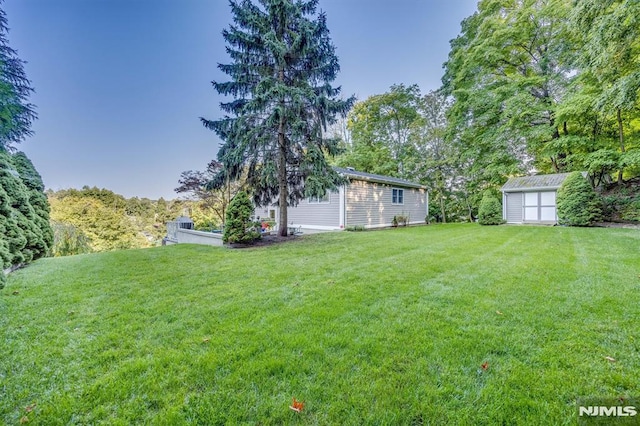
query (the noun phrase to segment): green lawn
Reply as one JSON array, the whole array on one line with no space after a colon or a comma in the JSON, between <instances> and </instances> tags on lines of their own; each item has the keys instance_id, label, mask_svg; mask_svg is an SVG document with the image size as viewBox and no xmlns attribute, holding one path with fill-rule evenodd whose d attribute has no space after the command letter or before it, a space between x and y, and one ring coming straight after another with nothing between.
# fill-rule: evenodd
<instances>
[{"instance_id":1,"label":"green lawn","mask_svg":"<svg viewBox=\"0 0 640 426\"><path fill-rule=\"evenodd\" d=\"M460 225L442 225L371 232L314 235L275 246L240 250L184 245L41 260L10 276L6 288L0 292L0 423L18 424L24 416L32 424L355 424L577 424L576 399L583 397L640 397L640 230ZM301 414L288 409L293 397L305 403Z\"/></svg>"}]
</instances>

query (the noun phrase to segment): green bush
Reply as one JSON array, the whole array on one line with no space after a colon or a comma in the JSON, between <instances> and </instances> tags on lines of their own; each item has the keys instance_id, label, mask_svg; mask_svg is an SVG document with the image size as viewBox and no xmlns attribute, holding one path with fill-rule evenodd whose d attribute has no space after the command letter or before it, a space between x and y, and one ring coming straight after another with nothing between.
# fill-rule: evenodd
<instances>
[{"instance_id":1,"label":"green bush","mask_svg":"<svg viewBox=\"0 0 640 426\"><path fill-rule=\"evenodd\" d=\"M504 223L502 215L502 206L500 202L491 192L487 191L484 194L479 206L478 215L478 223L482 225L499 225Z\"/></svg>"},{"instance_id":2,"label":"green bush","mask_svg":"<svg viewBox=\"0 0 640 426\"><path fill-rule=\"evenodd\" d=\"M226 218L223 236L223 243L232 243L249 244L260 238L260 233L256 231L254 224L251 220L254 210L253 205L245 191L240 191L233 199L229 205L226 214Z\"/></svg>"},{"instance_id":3,"label":"green bush","mask_svg":"<svg viewBox=\"0 0 640 426\"><path fill-rule=\"evenodd\" d=\"M629 202L621 212L621 219L625 220L636 221L640 221L640 199L636 199Z\"/></svg>"},{"instance_id":4,"label":"green bush","mask_svg":"<svg viewBox=\"0 0 640 426\"><path fill-rule=\"evenodd\" d=\"M71 224L65 223L53 222L54 238L54 244L52 250L54 256L66 256L88 253L92 252L89 238L77 227Z\"/></svg>"},{"instance_id":5,"label":"green bush","mask_svg":"<svg viewBox=\"0 0 640 426\"><path fill-rule=\"evenodd\" d=\"M572 172L565 180L557 192L557 213L560 224L571 226L589 226L600 219L602 213L601 202L597 194L583 175L579 172Z\"/></svg>"}]
</instances>

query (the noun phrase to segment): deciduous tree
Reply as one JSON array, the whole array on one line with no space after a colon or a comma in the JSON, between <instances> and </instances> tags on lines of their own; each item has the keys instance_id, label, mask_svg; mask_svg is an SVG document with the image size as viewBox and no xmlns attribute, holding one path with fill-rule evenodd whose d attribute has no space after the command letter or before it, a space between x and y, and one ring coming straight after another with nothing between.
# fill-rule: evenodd
<instances>
[{"instance_id":1,"label":"deciduous tree","mask_svg":"<svg viewBox=\"0 0 640 426\"><path fill-rule=\"evenodd\" d=\"M577 87L579 96L590 100L590 106L600 117L615 121L616 145L607 148L609 158L615 156L615 152L619 152L618 171L618 184L622 183L624 165L632 162L625 159L628 150L640 149L640 143L636 142L629 145L625 137L631 129L632 120L640 118L640 110L638 100L640 92L640 65L638 61L640 54L640 2L633 0L578 0L571 16L576 33L582 35L584 46L576 62L580 69L580 83ZM629 159L634 158L632 154Z\"/></svg>"},{"instance_id":2,"label":"deciduous tree","mask_svg":"<svg viewBox=\"0 0 640 426\"><path fill-rule=\"evenodd\" d=\"M421 124L420 106L421 102L420 90L417 85L407 86L400 84L391 87L389 92L372 96L363 101L356 103L348 116L348 128L351 134L352 142L346 154L340 157L338 164L342 166L351 166L361 171L405 178L409 177L410 170L414 168L414 162L416 158L415 143L415 134Z\"/></svg>"},{"instance_id":3,"label":"deciduous tree","mask_svg":"<svg viewBox=\"0 0 640 426\"><path fill-rule=\"evenodd\" d=\"M200 209L205 211L212 211L217 219L219 224L224 224L226 215L227 208L230 202L242 186L241 180L233 182L227 178L221 186L210 185L220 174L224 174L224 167L222 163L215 160L209 162L205 171L194 171L190 170L181 173L178 183L181 185L173 190L179 194L187 194L191 200L195 201Z\"/></svg>"},{"instance_id":4,"label":"deciduous tree","mask_svg":"<svg viewBox=\"0 0 640 426\"><path fill-rule=\"evenodd\" d=\"M563 155L543 156L543 147L560 136L564 124L556 121L556 107L564 96L571 77L571 56L577 51L566 22L572 4L567 1L532 0L528 1L504 0L481 0L478 5L478 12L463 21L461 34L452 42L443 80L443 90L455 100L449 113L450 140L462 146L463 161L468 163L475 180L492 184L494 180L501 181L505 175L529 170L534 166L542 171L563 171L566 167Z\"/></svg>"}]
</instances>

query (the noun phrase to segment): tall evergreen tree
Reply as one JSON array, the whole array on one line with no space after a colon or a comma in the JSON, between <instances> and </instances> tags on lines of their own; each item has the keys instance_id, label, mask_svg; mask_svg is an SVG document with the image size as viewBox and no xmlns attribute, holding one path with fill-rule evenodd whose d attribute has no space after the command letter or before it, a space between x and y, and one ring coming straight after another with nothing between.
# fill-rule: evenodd
<instances>
[{"instance_id":1,"label":"tall evergreen tree","mask_svg":"<svg viewBox=\"0 0 640 426\"><path fill-rule=\"evenodd\" d=\"M9 46L7 37L8 29L6 15L2 7L3 0L0 0L0 149L5 149L20 141L26 136L31 134L31 123L36 117L34 106L27 101L33 90L23 68L23 62L18 56L16 51Z\"/></svg>"},{"instance_id":2,"label":"tall evergreen tree","mask_svg":"<svg viewBox=\"0 0 640 426\"><path fill-rule=\"evenodd\" d=\"M327 190L335 189L343 180L327 163L326 157L336 155L339 150L337 139L324 136L328 125L335 122L337 116L346 114L354 101L353 97L346 100L339 99L340 88L331 85L340 69L334 47L330 39L325 14L316 12L318 0L231 0L230 4L234 22L223 34L232 63L219 65L220 69L230 77L232 81L211 83L219 94L233 97L233 101L221 103L221 107L228 115L218 120L202 119L204 125L217 133L224 142L217 157L225 166L224 177L238 178L246 171L248 185L253 191L254 202L258 205L267 205L275 201L280 206L279 227L281 235L287 235L287 206L296 205L303 197L324 195Z\"/></svg>"}]
</instances>

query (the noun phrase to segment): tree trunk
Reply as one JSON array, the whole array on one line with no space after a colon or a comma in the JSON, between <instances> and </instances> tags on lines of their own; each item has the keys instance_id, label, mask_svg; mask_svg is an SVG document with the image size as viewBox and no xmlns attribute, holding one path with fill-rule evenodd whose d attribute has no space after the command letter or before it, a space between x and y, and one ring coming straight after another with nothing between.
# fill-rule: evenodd
<instances>
[{"instance_id":1,"label":"tree trunk","mask_svg":"<svg viewBox=\"0 0 640 426\"><path fill-rule=\"evenodd\" d=\"M622 153L626 152L625 151L624 135L622 118L621 115L621 109L617 107L617 118L619 130L619 134L620 148ZM618 179L617 183L619 186L623 184L623 168L621 167L618 172Z\"/></svg>"},{"instance_id":2,"label":"tree trunk","mask_svg":"<svg viewBox=\"0 0 640 426\"><path fill-rule=\"evenodd\" d=\"M287 219L287 205L288 191L286 167L286 150L284 130L284 119L281 117L278 134L278 152L279 156L278 167L279 202L279 235L284 237L288 235Z\"/></svg>"},{"instance_id":3,"label":"tree trunk","mask_svg":"<svg viewBox=\"0 0 640 426\"><path fill-rule=\"evenodd\" d=\"M442 223L446 223L446 213L444 201L444 195L442 191L440 194L440 204L442 219Z\"/></svg>"},{"instance_id":4,"label":"tree trunk","mask_svg":"<svg viewBox=\"0 0 640 426\"><path fill-rule=\"evenodd\" d=\"M437 186L438 184L440 195L439 193L440 202L440 206L442 218L442 223L446 223L446 212L444 200L444 189L443 174L441 170L439 170L437 181Z\"/></svg>"}]
</instances>

